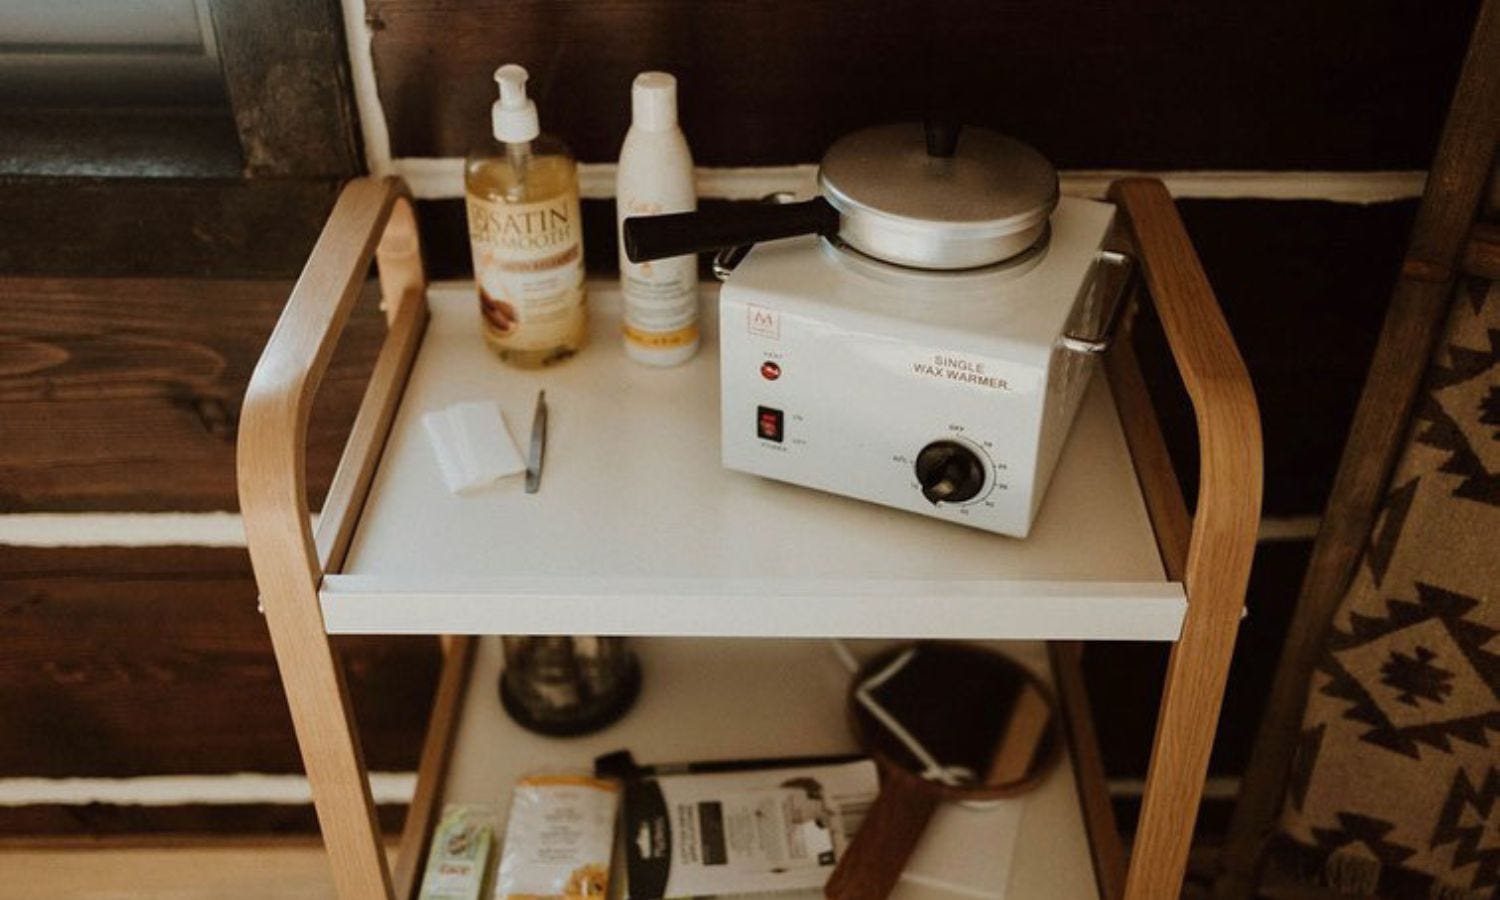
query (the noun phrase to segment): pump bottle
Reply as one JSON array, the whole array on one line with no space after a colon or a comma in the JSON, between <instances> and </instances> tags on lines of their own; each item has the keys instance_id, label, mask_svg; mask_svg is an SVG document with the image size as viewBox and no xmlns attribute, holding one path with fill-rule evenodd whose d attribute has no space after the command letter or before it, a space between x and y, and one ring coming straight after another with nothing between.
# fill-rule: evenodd
<instances>
[{"instance_id":1,"label":"pump bottle","mask_svg":"<svg viewBox=\"0 0 1500 900\"><path fill-rule=\"evenodd\" d=\"M466 203L472 255L479 296L482 328L486 342L505 362L524 368L536 368L566 359L584 347L587 338L582 231L576 161L561 142L540 132L536 106L526 93L527 71L519 65L504 65L494 73L500 96L491 109L494 141L467 158L465 169Z\"/></svg>"}]
</instances>

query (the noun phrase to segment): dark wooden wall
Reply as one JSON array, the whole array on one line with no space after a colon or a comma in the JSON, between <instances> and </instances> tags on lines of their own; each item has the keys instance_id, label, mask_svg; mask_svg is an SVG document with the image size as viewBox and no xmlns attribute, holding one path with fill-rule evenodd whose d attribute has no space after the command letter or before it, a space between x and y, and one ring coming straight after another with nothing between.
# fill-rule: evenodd
<instances>
[{"instance_id":1,"label":"dark wooden wall","mask_svg":"<svg viewBox=\"0 0 1500 900\"><path fill-rule=\"evenodd\" d=\"M237 547L10 547L0 549L0 777L127 777L164 774L297 773L300 763L246 552ZM3 512L233 511L235 419L250 371L292 285L288 280L255 280L0 278L5 315L0 350L0 505ZM413 770L437 672L437 649L427 638L340 638L368 762L377 771ZM90 806L0 808L0 836L151 831L307 831L315 827L309 809L296 806ZM385 327L372 288L356 309L315 404L309 435L309 500L320 506ZM399 825L400 808L383 810L391 824Z\"/></svg>"},{"instance_id":2,"label":"dark wooden wall","mask_svg":"<svg viewBox=\"0 0 1500 900\"><path fill-rule=\"evenodd\" d=\"M723 166L815 161L834 138L873 122L910 119L939 104L972 121L1024 136L1064 168L1363 169L1425 167L1476 4L1341 0L1314 4L1285 0L1242 5L1084 0L825 0L799 3L774 0L624 0L561 7L547 0L486 0L458 5L441 0L373 0L374 52L395 156L460 156L487 138L492 71L500 61L521 62L531 71L545 127L565 136L585 161L613 160L628 122L630 79L644 68L664 68L679 74L683 126L700 164Z\"/></svg>"},{"instance_id":3,"label":"dark wooden wall","mask_svg":"<svg viewBox=\"0 0 1500 900\"><path fill-rule=\"evenodd\" d=\"M732 166L814 162L831 139L858 126L941 106L1029 139L1065 168L1369 171L1426 167L1476 5L1473 1L1220 4L1061 2L767 2L616 0L605 2L369 0L375 65L396 156L457 156L484 137L496 64L516 60L530 67L545 128L563 135L586 161L611 161L626 124L629 78L641 68L670 68L681 77L683 121L700 165ZM335 2L216 0L242 153L237 174L209 179L0 177L0 512L233 510L233 429L247 374L340 182L360 166ZM242 549L0 549L0 776L296 771L297 759ZM1266 415L1268 516L1301 517L1320 512L1415 204L1185 199L1181 210L1246 355ZM412 768L437 657L423 640L363 639L344 643L372 766ZM1262 545L1214 768L1217 774L1239 771L1307 551L1306 540ZM1165 654L1157 645L1094 646L1086 658L1111 774L1141 776ZM309 828L306 809L240 807L234 810L56 808L0 809L0 832ZM309 480L315 503L326 484L381 328L366 303L329 375L314 426ZM460 201L422 202L424 235L436 274L463 277L469 268ZM1160 352L1147 358L1182 477L1192 483L1192 427ZM589 266L601 274L614 266L612 202L585 201ZM276 67L309 80L299 104L277 107L275 91L243 75Z\"/></svg>"},{"instance_id":4,"label":"dark wooden wall","mask_svg":"<svg viewBox=\"0 0 1500 900\"><path fill-rule=\"evenodd\" d=\"M234 429L248 375L343 181L363 169L338 0L208 0L224 71L224 105L165 110L21 98L0 112L0 514L234 511ZM161 774L298 773L300 762L244 549L189 547L0 546L0 776L125 778ZM340 641L372 767L398 771L413 769L436 673L437 653L430 639L363 638ZM252 803L234 806L38 805L0 808L0 836L155 831L310 831L315 825L307 806ZM309 490L314 509L320 505L384 326L369 297L354 318L321 392L310 433ZM396 825L402 810L381 810Z\"/></svg>"},{"instance_id":5,"label":"dark wooden wall","mask_svg":"<svg viewBox=\"0 0 1500 900\"><path fill-rule=\"evenodd\" d=\"M237 412L252 369L290 290L290 282L138 279L87 280L81 279L0 279L0 295L5 296L5 353L0 364L0 398L5 403L4 440L0 442L0 508L10 511L203 511L235 509L234 444ZM321 388L309 427L309 477L314 508L322 501L385 327L372 295L363 299Z\"/></svg>"}]
</instances>

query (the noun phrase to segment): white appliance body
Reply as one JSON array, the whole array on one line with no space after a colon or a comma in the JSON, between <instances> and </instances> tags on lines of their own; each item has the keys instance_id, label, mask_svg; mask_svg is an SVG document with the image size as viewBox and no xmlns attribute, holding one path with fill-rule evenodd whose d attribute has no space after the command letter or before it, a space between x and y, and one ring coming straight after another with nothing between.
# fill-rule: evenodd
<instances>
[{"instance_id":1,"label":"white appliance body","mask_svg":"<svg viewBox=\"0 0 1500 900\"><path fill-rule=\"evenodd\" d=\"M1109 301L1097 287L1100 253L1114 218L1112 204L1064 197L1052 216L1050 238L1043 250L1011 265L954 273L928 273L880 264L811 236L758 244L737 266L720 293L722 461L726 467L1020 538L1032 525L1096 360L1062 344L1064 334L1096 335Z\"/></svg>"}]
</instances>

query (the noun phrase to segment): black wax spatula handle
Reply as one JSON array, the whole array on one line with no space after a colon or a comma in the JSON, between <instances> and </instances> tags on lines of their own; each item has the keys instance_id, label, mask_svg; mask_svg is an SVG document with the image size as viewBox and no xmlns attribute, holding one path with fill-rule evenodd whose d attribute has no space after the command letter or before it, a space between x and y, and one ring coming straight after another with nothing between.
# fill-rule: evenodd
<instances>
[{"instance_id":1,"label":"black wax spatula handle","mask_svg":"<svg viewBox=\"0 0 1500 900\"><path fill-rule=\"evenodd\" d=\"M838 232L840 221L838 212L820 196L806 201L780 204L743 204L730 207L716 207L693 212L626 218L623 227L623 240L627 258L635 263L806 234L834 235Z\"/></svg>"}]
</instances>

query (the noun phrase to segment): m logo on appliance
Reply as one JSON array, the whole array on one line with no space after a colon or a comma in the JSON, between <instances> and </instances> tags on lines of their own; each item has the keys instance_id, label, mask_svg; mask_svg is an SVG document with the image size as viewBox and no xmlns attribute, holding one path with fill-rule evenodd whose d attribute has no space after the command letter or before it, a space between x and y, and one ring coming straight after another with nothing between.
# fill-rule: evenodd
<instances>
[{"instance_id":1,"label":"m logo on appliance","mask_svg":"<svg viewBox=\"0 0 1500 900\"><path fill-rule=\"evenodd\" d=\"M747 327L750 334L756 335L773 339L779 339L779 313L769 309L753 305L747 305Z\"/></svg>"}]
</instances>

